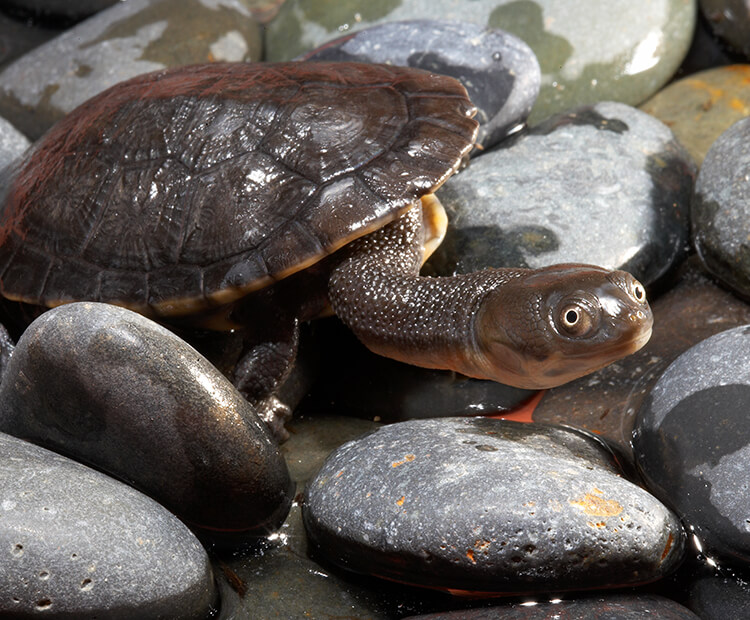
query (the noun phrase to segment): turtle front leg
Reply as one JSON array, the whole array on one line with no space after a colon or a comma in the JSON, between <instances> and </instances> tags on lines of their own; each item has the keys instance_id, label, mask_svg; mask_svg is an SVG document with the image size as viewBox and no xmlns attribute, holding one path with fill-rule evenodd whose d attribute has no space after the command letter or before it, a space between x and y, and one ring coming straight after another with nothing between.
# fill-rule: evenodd
<instances>
[{"instance_id":1,"label":"turtle front leg","mask_svg":"<svg viewBox=\"0 0 750 620\"><path fill-rule=\"evenodd\" d=\"M255 408L258 414L264 421L275 438L280 442L288 439L288 432L285 428L285 423L291 418L292 412L291 408L277 397L277 393L290 374L296 358L299 341L299 321L295 318L275 317L264 324L262 330L253 330L246 339L244 353L235 366L233 377L233 384Z\"/></svg>"}]
</instances>

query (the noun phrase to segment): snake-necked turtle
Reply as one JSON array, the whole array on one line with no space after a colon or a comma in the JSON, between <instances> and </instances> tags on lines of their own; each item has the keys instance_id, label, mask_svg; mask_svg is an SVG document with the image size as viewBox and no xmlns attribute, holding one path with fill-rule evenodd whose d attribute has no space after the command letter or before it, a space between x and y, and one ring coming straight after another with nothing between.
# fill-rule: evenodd
<instances>
[{"instance_id":1,"label":"snake-necked turtle","mask_svg":"<svg viewBox=\"0 0 750 620\"><path fill-rule=\"evenodd\" d=\"M81 105L37 142L19 166L9 184L0 223L0 287L5 298L45 307L80 300L113 302L168 322L189 317L198 324L224 328L246 325L248 350L236 370L235 382L262 410L276 411L273 395L295 355L298 322L318 315L326 302L371 350L406 362L530 388L556 385L586 374L640 348L650 336L652 317L642 286L628 273L589 266L563 265L539 270L497 269L440 278L419 276L426 229L432 229L434 202L427 199L458 167L475 139L474 109L461 84L450 78L410 68L350 63L281 63L277 64L213 64L172 69L137 77L115 86Z\"/></svg>"}]
</instances>

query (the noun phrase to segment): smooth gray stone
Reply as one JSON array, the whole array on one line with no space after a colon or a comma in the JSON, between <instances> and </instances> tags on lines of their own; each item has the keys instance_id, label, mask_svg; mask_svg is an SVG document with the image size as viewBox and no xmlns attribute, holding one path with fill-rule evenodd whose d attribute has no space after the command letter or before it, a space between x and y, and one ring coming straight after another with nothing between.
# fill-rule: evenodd
<instances>
[{"instance_id":1,"label":"smooth gray stone","mask_svg":"<svg viewBox=\"0 0 750 620\"><path fill-rule=\"evenodd\" d=\"M160 505L137 491L105 475L59 455L16 438L0 433L0 551L0 617L105 618L112 620L138 618L202 619L208 616L216 596L212 570L206 552L187 527Z\"/></svg>"},{"instance_id":2,"label":"smooth gray stone","mask_svg":"<svg viewBox=\"0 0 750 620\"><path fill-rule=\"evenodd\" d=\"M501 30L484 28L468 22L450 22L434 20L411 20L382 24L339 38L299 57L298 60L371 62L414 67L457 78L464 85L472 102L477 106L476 119L480 124L476 143L485 149L498 143L512 131L521 127L530 112L539 92L541 76L539 64L532 50L519 38Z\"/></svg>"},{"instance_id":3,"label":"smooth gray stone","mask_svg":"<svg viewBox=\"0 0 750 620\"><path fill-rule=\"evenodd\" d=\"M750 117L736 122L715 141L707 152L696 181L691 210L694 245L706 268L722 282L744 298L750 298Z\"/></svg>"},{"instance_id":4,"label":"smooth gray stone","mask_svg":"<svg viewBox=\"0 0 750 620\"><path fill-rule=\"evenodd\" d=\"M303 515L311 544L320 555L342 568L417 585L484 592L563 591L639 584L660 578L675 567L683 555L684 535L677 517L644 490L620 477L606 457L600 444L579 433L559 427L519 423L483 418L457 418L433 420L415 420L386 426L333 452L306 490Z\"/></svg>"},{"instance_id":5,"label":"smooth gray stone","mask_svg":"<svg viewBox=\"0 0 750 620\"><path fill-rule=\"evenodd\" d=\"M31 144L29 140L10 123L6 120L0 117L0 184L3 184L2 171L10 164L19 159L24 152ZM2 186L0 185L0 192L2 194Z\"/></svg>"},{"instance_id":6,"label":"smooth gray stone","mask_svg":"<svg viewBox=\"0 0 750 620\"><path fill-rule=\"evenodd\" d=\"M30 325L19 340L0 385L0 429L90 464L138 487L192 525L213 532L273 531L283 520L291 503L292 483L283 457L264 423L231 383L192 347L166 329L136 313L112 305L83 302L64 305L44 313Z\"/></svg>"},{"instance_id":7,"label":"smooth gray stone","mask_svg":"<svg viewBox=\"0 0 750 620\"><path fill-rule=\"evenodd\" d=\"M117 4L80 23L54 39L38 47L7 66L0 74L0 113L32 140L36 140L53 124L80 104L114 84L140 74L176 66L214 61L255 61L260 59L261 49L260 27L243 0L129 0Z\"/></svg>"},{"instance_id":8,"label":"smooth gray stone","mask_svg":"<svg viewBox=\"0 0 750 620\"><path fill-rule=\"evenodd\" d=\"M750 562L750 494L744 491L750 487L750 471L747 466L750 455L750 418L747 413L750 396L750 325L744 325L711 336L690 348L667 367L639 409L633 441L636 459L649 489L677 512L707 555L717 561Z\"/></svg>"},{"instance_id":9,"label":"smooth gray stone","mask_svg":"<svg viewBox=\"0 0 750 620\"><path fill-rule=\"evenodd\" d=\"M437 274L464 273L487 267L515 266L537 268L557 263L586 263L629 271L647 285L668 273L686 255L689 204L696 166L665 124L638 110L621 103L605 102L563 113L472 160L471 165L449 179L436 193L448 212L450 224L446 238L428 263Z\"/></svg>"},{"instance_id":10,"label":"smooth gray stone","mask_svg":"<svg viewBox=\"0 0 750 620\"><path fill-rule=\"evenodd\" d=\"M713 33L727 44L735 51L750 59L750 0L699 0L699 6Z\"/></svg>"}]
</instances>

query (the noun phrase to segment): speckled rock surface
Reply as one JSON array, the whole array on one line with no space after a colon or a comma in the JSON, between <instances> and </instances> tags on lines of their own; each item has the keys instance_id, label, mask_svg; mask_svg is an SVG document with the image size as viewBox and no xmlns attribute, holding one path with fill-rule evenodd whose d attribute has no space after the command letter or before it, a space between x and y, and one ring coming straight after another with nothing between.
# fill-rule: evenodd
<instances>
[{"instance_id":1,"label":"speckled rock surface","mask_svg":"<svg viewBox=\"0 0 750 620\"><path fill-rule=\"evenodd\" d=\"M0 194L4 184L4 179L1 172L11 163L20 157L30 145L30 141L10 123L4 119L0 118Z\"/></svg>"},{"instance_id":2,"label":"speckled rock surface","mask_svg":"<svg viewBox=\"0 0 750 620\"><path fill-rule=\"evenodd\" d=\"M602 103L551 118L545 123L472 160L472 165L453 177L437 192L452 221L445 240L428 264L439 274L462 273L490 266L526 266L534 268L556 263L579 262L629 270L646 285L668 272L684 255L688 236L688 213L695 166L664 124L636 109L620 103Z\"/></svg>"},{"instance_id":3,"label":"speckled rock surface","mask_svg":"<svg viewBox=\"0 0 750 620\"><path fill-rule=\"evenodd\" d=\"M263 422L230 383L196 351L167 330L133 312L104 304L80 303L61 306L42 315L26 331L18 343L0 387L0 429L94 465L142 489L191 524L209 530L234 530L275 529L283 520L289 507L291 484L286 465Z\"/></svg>"},{"instance_id":4,"label":"speckled rock surface","mask_svg":"<svg viewBox=\"0 0 750 620\"><path fill-rule=\"evenodd\" d=\"M268 60L287 60L340 36L378 23L430 17L434 19L471 22L508 31L526 42L534 51L542 68L542 89L530 119L534 123L572 106L602 100L618 100L634 105L641 103L669 80L688 50L695 22L696 4L694 0L640 0L621 5L590 0L583 2L576 0L475 0L469 5L453 0L391 0L376 3L365 0L348 0L331 3L318 0L286 0L275 20L270 23L267 36Z\"/></svg>"},{"instance_id":5,"label":"speckled rock surface","mask_svg":"<svg viewBox=\"0 0 750 620\"><path fill-rule=\"evenodd\" d=\"M0 69L13 60L39 45L58 35L61 31L53 27L43 27L31 24L23 20L0 13Z\"/></svg>"},{"instance_id":6,"label":"speckled rock surface","mask_svg":"<svg viewBox=\"0 0 750 620\"><path fill-rule=\"evenodd\" d=\"M84 101L114 84L139 74L174 66L219 60L236 61L259 60L261 51L260 26L252 19L250 11L241 0L128 0L103 11L15 61L0 72L0 113L33 141L56 121Z\"/></svg>"},{"instance_id":7,"label":"speckled rock surface","mask_svg":"<svg viewBox=\"0 0 750 620\"><path fill-rule=\"evenodd\" d=\"M432 587L492 592L578 589L642 583L659 578L675 566L683 552L683 533L675 516L649 494L618 476L598 443L566 429L479 418L455 418L438 420L417 420L390 425L337 449L307 487L303 514L310 541L321 556L349 570Z\"/></svg>"},{"instance_id":8,"label":"speckled rock surface","mask_svg":"<svg viewBox=\"0 0 750 620\"><path fill-rule=\"evenodd\" d=\"M586 599L569 600L531 605L518 604L477 609L416 616L411 616L409 620L641 620L648 617L653 617L662 620L694 620L698 618L693 612L676 602L661 596L651 595L615 595Z\"/></svg>"},{"instance_id":9,"label":"speckled rock surface","mask_svg":"<svg viewBox=\"0 0 750 620\"><path fill-rule=\"evenodd\" d=\"M103 618L113 619L150 618L201 619L206 618L215 599L212 569L206 553L192 533L170 513L145 495L98 472L54 453L0 432L0 551L0 617Z\"/></svg>"},{"instance_id":10,"label":"speckled rock surface","mask_svg":"<svg viewBox=\"0 0 750 620\"><path fill-rule=\"evenodd\" d=\"M501 141L512 130L523 124L537 97L540 85L539 65L531 49L517 37L498 30L484 28L468 22L448 22L432 20L414 20L383 24L339 38L297 58L302 60L373 62L415 67L458 78L466 88L470 98L477 107L476 119L480 124L476 143L486 149ZM474 154L482 151L476 148Z\"/></svg>"},{"instance_id":11,"label":"speckled rock surface","mask_svg":"<svg viewBox=\"0 0 750 620\"><path fill-rule=\"evenodd\" d=\"M735 123L717 139L709 150L697 178L691 209L693 239L696 250L710 272L743 297L750 299L750 117Z\"/></svg>"},{"instance_id":12,"label":"speckled rock surface","mask_svg":"<svg viewBox=\"0 0 750 620\"><path fill-rule=\"evenodd\" d=\"M699 0L699 5L702 12L714 33L735 51L750 59L750 0Z\"/></svg>"},{"instance_id":13,"label":"speckled rock surface","mask_svg":"<svg viewBox=\"0 0 750 620\"><path fill-rule=\"evenodd\" d=\"M706 554L720 561L727 559L747 562L750 558L750 528L747 521L750 510L750 475L747 464L750 453L750 419L747 415L747 403L750 396L750 324L722 332L699 343L677 358L663 373L640 408L634 435L635 454L648 486L657 496L673 507L699 541Z\"/></svg>"},{"instance_id":14,"label":"speckled rock surface","mask_svg":"<svg viewBox=\"0 0 750 620\"><path fill-rule=\"evenodd\" d=\"M692 580L688 587L689 594L687 603L694 612L704 620L724 620L736 618L750 618L750 574L745 570L720 565L716 571L705 571Z\"/></svg>"},{"instance_id":15,"label":"speckled rock surface","mask_svg":"<svg viewBox=\"0 0 750 620\"><path fill-rule=\"evenodd\" d=\"M735 122L750 115L750 65L732 65L700 72L672 83L640 106L640 109L658 118L668 126L698 165L702 164L707 151L716 139Z\"/></svg>"}]
</instances>

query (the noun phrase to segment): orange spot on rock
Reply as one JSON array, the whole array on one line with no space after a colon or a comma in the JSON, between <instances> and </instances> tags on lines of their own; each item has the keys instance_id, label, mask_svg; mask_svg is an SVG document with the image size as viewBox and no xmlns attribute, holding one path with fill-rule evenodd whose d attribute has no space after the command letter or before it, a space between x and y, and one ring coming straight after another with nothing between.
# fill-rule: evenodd
<instances>
[{"instance_id":1,"label":"orange spot on rock","mask_svg":"<svg viewBox=\"0 0 750 620\"><path fill-rule=\"evenodd\" d=\"M591 493L587 493L581 499L568 501L570 504L579 508L587 515L603 517L610 517L619 515L623 510L622 505L615 500L608 500ZM595 490L597 492L601 495L601 491Z\"/></svg>"},{"instance_id":2,"label":"orange spot on rock","mask_svg":"<svg viewBox=\"0 0 750 620\"><path fill-rule=\"evenodd\" d=\"M468 549L466 553L466 557L474 564L476 564L476 562L473 550L472 549Z\"/></svg>"},{"instance_id":3,"label":"orange spot on rock","mask_svg":"<svg viewBox=\"0 0 750 620\"><path fill-rule=\"evenodd\" d=\"M416 458L414 454L409 454L405 455L404 459L400 461L392 462L392 467L397 467L406 463L414 461L415 459Z\"/></svg>"},{"instance_id":4,"label":"orange spot on rock","mask_svg":"<svg viewBox=\"0 0 750 620\"><path fill-rule=\"evenodd\" d=\"M403 496L398 500L397 500L396 504L402 507L405 501L405 496Z\"/></svg>"},{"instance_id":5,"label":"orange spot on rock","mask_svg":"<svg viewBox=\"0 0 750 620\"><path fill-rule=\"evenodd\" d=\"M672 533L670 533L665 547L662 553L661 558L662 561L666 558L669 553L674 542L674 537Z\"/></svg>"}]
</instances>

